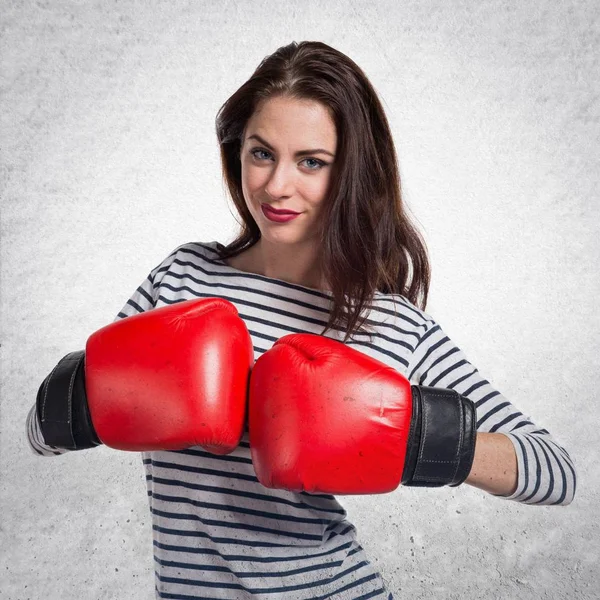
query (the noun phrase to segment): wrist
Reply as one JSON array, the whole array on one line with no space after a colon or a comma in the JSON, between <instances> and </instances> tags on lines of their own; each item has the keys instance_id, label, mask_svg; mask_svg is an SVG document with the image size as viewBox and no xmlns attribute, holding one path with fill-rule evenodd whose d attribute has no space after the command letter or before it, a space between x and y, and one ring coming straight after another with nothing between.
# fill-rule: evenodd
<instances>
[{"instance_id":1,"label":"wrist","mask_svg":"<svg viewBox=\"0 0 600 600\"><path fill-rule=\"evenodd\" d=\"M93 447L101 444L93 425L89 411L85 386L84 351L76 351L63 357L41 385L38 391L36 405L40 427L45 443L53 447L77 450Z\"/></svg>"},{"instance_id":2,"label":"wrist","mask_svg":"<svg viewBox=\"0 0 600 600\"><path fill-rule=\"evenodd\" d=\"M476 412L474 403L453 390L420 386L411 386L413 409L402 480L403 485L414 486L437 487L448 485L454 487L464 482L470 473L473 463L476 438Z\"/></svg>"}]
</instances>

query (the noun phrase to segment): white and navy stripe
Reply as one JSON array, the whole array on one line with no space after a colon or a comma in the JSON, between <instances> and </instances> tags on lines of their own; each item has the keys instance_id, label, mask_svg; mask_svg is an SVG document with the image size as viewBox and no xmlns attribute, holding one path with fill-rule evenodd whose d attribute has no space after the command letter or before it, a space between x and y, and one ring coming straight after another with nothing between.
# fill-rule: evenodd
<instances>
[{"instance_id":1,"label":"white and navy stripe","mask_svg":"<svg viewBox=\"0 0 600 600\"><path fill-rule=\"evenodd\" d=\"M346 511L333 495L296 493L264 488L253 473L247 429L237 450L226 456L213 455L198 447L176 452L143 452L149 502L153 523L156 596L175 600L241 598L272 599L393 599L380 574L374 569L356 538L356 529L346 518ZM485 380L431 318L399 295L376 294L366 323L373 328L368 332L355 334L349 345L399 370L415 384L452 388L476 402L479 431L506 433L517 451L519 471L517 491L509 499L530 504L570 504L575 491L575 471L569 455L550 435L522 414ZM250 330L256 359L285 334L297 332L320 333L327 323L330 294L231 268L217 257L217 242L184 244L176 249L150 273L119 313L116 320L158 307L193 298L222 297L232 302ZM66 452L44 445L33 407L27 422L28 439L34 452L47 457ZM344 333L329 330L326 335L342 340Z\"/></svg>"}]
</instances>

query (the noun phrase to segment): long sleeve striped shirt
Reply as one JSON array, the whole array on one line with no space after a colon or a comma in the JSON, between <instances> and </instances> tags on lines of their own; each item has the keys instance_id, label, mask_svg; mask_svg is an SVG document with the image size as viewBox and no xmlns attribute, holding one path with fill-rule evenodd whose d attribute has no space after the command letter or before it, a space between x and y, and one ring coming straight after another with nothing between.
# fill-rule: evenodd
<instances>
[{"instance_id":1,"label":"long sleeve striped shirt","mask_svg":"<svg viewBox=\"0 0 600 600\"><path fill-rule=\"evenodd\" d=\"M380 573L373 567L357 539L356 530L338 499L334 495L290 492L265 488L259 483L252 468L247 426L240 444L233 453L220 457L195 446L181 451L142 452L152 522L156 597L175 600L210 599L280 599L291 600L393 598ZM403 373L413 384L454 389L476 403L478 431L504 433L513 444L518 462L518 483L514 494L500 498L533 505L567 505L573 500L577 477L571 458L546 429L542 429L491 386L432 318L401 296L376 293L368 313L369 333L355 333L347 344ZM152 309L195 298L223 297L234 304L252 336L255 361L283 335L301 332L319 334L328 320L330 293L235 269L219 258L219 242L193 242L181 245L149 273L118 314L115 321ZM43 457L68 453L45 444L33 406L27 417L27 435L32 450ZM325 335L342 340L342 332L331 329Z\"/></svg>"}]
</instances>

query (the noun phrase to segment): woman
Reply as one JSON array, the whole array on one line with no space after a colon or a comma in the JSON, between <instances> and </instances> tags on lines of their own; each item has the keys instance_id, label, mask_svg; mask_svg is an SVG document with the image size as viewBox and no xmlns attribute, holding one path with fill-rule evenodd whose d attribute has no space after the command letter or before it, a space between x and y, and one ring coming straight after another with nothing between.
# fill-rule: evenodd
<instances>
[{"instance_id":1,"label":"woman","mask_svg":"<svg viewBox=\"0 0 600 600\"><path fill-rule=\"evenodd\" d=\"M256 368L279 340L289 334L319 334L356 353L347 355L350 362L363 355L378 360L421 389L450 390L476 413L476 432L465 472L451 484L467 483L494 495L526 504L567 505L573 500L577 477L568 452L493 388L425 311L429 281L429 266L424 244L409 220L402 203L394 144L381 104L363 72L348 57L320 42L304 42L283 47L263 61L249 80L223 105L216 120L225 180L242 221L239 236L226 247L216 242L191 242L178 247L150 273L122 309L114 322L186 300L221 298L233 303L249 332ZM159 449L143 453L153 525L157 598L393 598L380 575L371 565L335 493L380 493L387 490L364 487L351 472L344 475L353 487L350 492L332 472L323 475L325 484L313 485L307 479L293 487L263 471L259 481L255 473L269 460L255 453L263 441L251 436L265 421L251 407L250 426L233 452L217 454L197 445L173 452ZM69 451L47 442L40 427L40 411L32 407L26 426L32 450L45 457ZM282 409L264 429L285 437L296 434ZM324 454L334 441L319 439ZM327 426L339 427L333 412ZM403 484L420 485L401 474ZM316 429L324 420L311 414ZM399 470L391 460L385 470ZM293 464L288 475L302 471ZM289 375L290 368L281 368L282 377Z\"/></svg>"}]
</instances>

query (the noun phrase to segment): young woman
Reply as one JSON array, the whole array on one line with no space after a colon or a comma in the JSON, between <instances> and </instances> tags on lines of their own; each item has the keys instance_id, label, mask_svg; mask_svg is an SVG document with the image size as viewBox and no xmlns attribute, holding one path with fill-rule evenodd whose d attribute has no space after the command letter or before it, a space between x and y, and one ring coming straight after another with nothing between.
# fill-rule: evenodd
<instances>
[{"instance_id":1,"label":"young woman","mask_svg":"<svg viewBox=\"0 0 600 600\"><path fill-rule=\"evenodd\" d=\"M378 97L361 69L345 55L320 42L304 42L287 45L264 59L249 80L220 108L216 124L225 181L242 222L238 237L226 247L215 241L184 243L157 265L125 304L114 323L91 336L84 352L68 354L44 381L26 424L31 448L42 457L105 444L117 448L143 451L153 529L157 597L175 599L210 598L352 599L393 598L382 577L370 563L336 494L386 493L399 485L433 486L470 484L497 496L527 504L566 505L573 500L577 476L567 451L490 385L425 310L430 270L424 243L407 216L402 200L395 150L388 123ZM201 397L200 407L189 408L190 398Z\"/></svg>"}]
</instances>

